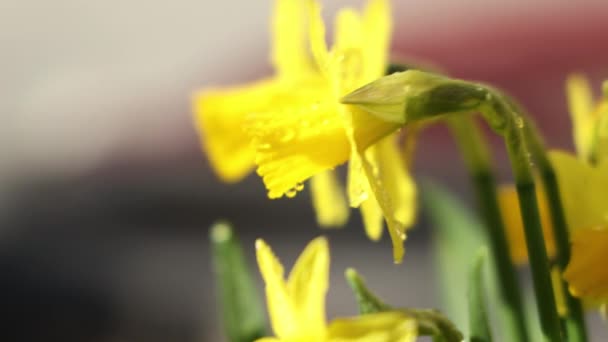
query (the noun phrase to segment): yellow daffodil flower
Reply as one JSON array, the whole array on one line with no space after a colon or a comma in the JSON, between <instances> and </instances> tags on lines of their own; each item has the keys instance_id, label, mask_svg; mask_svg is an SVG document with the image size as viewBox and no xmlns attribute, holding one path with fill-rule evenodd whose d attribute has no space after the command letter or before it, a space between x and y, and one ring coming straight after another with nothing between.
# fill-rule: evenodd
<instances>
[{"instance_id":1,"label":"yellow daffodil flower","mask_svg":"<svg viewBox=\"0 0 608 342\"><path fill-rule=\"evenodd\" d=\"M402 312L394 311L372 314L356 317L335 319L327 326L325 316L325 297L328 289L330 256L327 240L321 237L310 242L298 258L286 282L283 267L270 248L263 240L256 240L256 252L259 268L266 285L267 306L272 328L276 337L268 337L257 340L259 342L282 341L287 342L329 341L336 342L407 342L414 341L417 335L417 322Z\"/></svg>"},{"instance_id":2,"label":"yellow daffodil flower","mask_svg":"<svg viewBox=\"0 0 608 342\"><path fill-rule=\"evenodd\" d=\"M325 42L325 27L320 14L320 5L314 1L309 1L310 21L310 43L316 66L323 79L322 92L307 94L308 99L287 107L263 112L252 113L249 118L247 129L252 138L256 153L257 172L262 177L271 198L294 195L302 188L301 184L310 177L325 173L348 160L348 196L351 207L360 207L368 235L373 239L378 239L382 232L382 217L386 220L393 244L394 260L400 262L404 253L403 246L405 231L414 222L416 188L399 154L394 137L400 124L381 120L362 110L340 103L341 98L353 90L383 76L386 65L391 26L389 5L386 0L371 0L362 15L351 9L340 10L336 19L334 45L329 51Z\"/></svg>"},{"instance_id":3,"label":"yellow daffodil flower","mask_svg":"<svg viewBox=\"0 0 608 342\"><path fill-rule=\"evenodd\" d=\"M565 152L552 151L549 156L556 169L563 203L568 223L572 230L571 259L569 264L564 273L564 277L568 282L571 293L576 296L582 297L589 301L596 303L608 300L608 276L605 265L608 255L608 190L608 161L601 162L596 166L592 166Z\"/></svg>"},{"instance_id":4,"label":"yellow daffodil flower","mask_svg":"<svg viewBox=\"0 0 608 342\"><path fill-rule=\"evenodd\" d=\"M255 166L255 150L251 145L251 139L243 130L247 117L253 113L263 113L269 111L291 115L297 120L298 115L292 112L299 110L305 111L311 104L311 99L326 99L331 95L328 86L318 69L313 63L307 39L307 19L304 0L276 0L272 26L272 61L276 74L271 77L249 84L230 88L206 89L194 95L195 125L200 134L202 144L207 153L212 168L223 181L232 183L242 180ZM344 193L334 173L328 170L313 177L311 187L313 201L319 225L329 227L345 225L349 212Z\"/></svg>"},{"instance_id":5,"label":"yellow daffodil flower","mask_svg":"<svg viewBox=\"0 0 608 342\"><path fill-rule=\"evenodd\" d=\"M578 157L561 152L550 152L550 158L557 172L561 195L568 223L572 230L570 262L563 275L569 285L569 289L572 294L585 299L587 305L605 304L608 300L608 272L605 266L608 254L608 158L608 81L603 84L603 98L595 105L589 83L581 74L568 77L567 86L569 105L573 126L574 141L578 153Z\"/></svg>"}]
</instances>

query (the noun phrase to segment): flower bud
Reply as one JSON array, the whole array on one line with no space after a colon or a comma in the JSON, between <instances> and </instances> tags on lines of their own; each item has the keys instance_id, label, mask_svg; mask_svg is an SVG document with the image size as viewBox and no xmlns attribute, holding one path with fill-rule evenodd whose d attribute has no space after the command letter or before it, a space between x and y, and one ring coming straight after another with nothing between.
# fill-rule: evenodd
<instances>
[{"instance_id":1,"label":"flower bud","mask_svg":"<svg viewBox=\"0 0 608 342\"><path fill-rule=\"evenodd\" d=\"M415 70L409 70L404 72L396 73L381 78L356 90L342 98L342 103L355 105L386 121L404 124L423 119L434 117L438 115L462 112L467 112L475 110L485 101L488 95L488 89L478 84L455 80L437 74Z\"/></svg>"}]
</instances>

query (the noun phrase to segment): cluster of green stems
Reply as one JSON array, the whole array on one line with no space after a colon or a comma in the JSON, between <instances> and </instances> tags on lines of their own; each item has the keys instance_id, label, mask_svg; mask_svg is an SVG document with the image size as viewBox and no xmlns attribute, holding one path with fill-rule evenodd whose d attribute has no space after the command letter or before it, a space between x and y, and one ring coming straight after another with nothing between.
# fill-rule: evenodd
<instances>
[{"instance_id":1,"label":"cluster of green stems","mask_svg":"<svg viewBox=\"0 0 608 342\"><path fill-rule=\"evenodd\" d=\"M503 138L507 149L519 200L536 301L541 328L545 341L557 341L582 342L587 340L584 318L580 301L565 291L567 310L566 317L559 318L551 277L551 266L547 253L539 212L535 188L535 175L539 176L546 192L556 241L557 253L556 263L560 270L564 270L570 259L570 244L567 224L559 194L559 189L554 169L548 159L542 139L529 117L514 101L496 89L480 84L459 82L462 89L455 91L467 95L468 104L465 109L457 106L445 117L458 145L475 188L480 215L486 229L501 299L505 309L504 325L509 334L508 340L528 341L530 337L527 327L523 306L522 292L518 283L517 271L511 259L503 221L497 200L496 183L492 162L485 139L470 114L478 112L491 128Z\"/></svg>"}]
</instances>

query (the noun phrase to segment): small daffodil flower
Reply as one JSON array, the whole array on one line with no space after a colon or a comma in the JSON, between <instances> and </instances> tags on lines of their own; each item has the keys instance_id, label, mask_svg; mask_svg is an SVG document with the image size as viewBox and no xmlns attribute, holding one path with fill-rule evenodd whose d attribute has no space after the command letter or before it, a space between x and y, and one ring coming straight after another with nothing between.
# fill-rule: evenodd
<instances>
[{"instance_id":1,"label":"small daffodil flower","mask_svg":"<svg viewBox=\"0 0 608 342\"><path fill-rule=\"evenodd\" d=\"M310 108L312 99L327 99L330 95L330 89L312 59L307 38L308 17L304 0L275 0L275 5L272 26L272 47L271 58L275 71L274 76L253 83L228 88L206 89L194 94L194 121L200 134L201 142L213 169L221 180L231 183L240 181L255 168L256 150L253 146L249 135L245 134L244 127L249 115L271 111L276 113L293 114L293 119L298 120L297 110L304 111ZM342 226L346 223L349 213L344 193L334 173L329 170L316 174L311 180L311 193L319 224L326 227ZM297 189L304 187L298 184Z\"/></svg>"},{"instance_id":2,"label":"small daffodil flower","mask_svg":"<svg viewBox=\"0 0 608 342\"><path fill-rule=\"evenodd\" d=\"M389 4L387 0L371 0L362 15L351 9L340 10L336 19L334 45L329 51L325 42L325 27L320 14L320 5L315 1L309 1L310 25L310 46L317 68L323 78L323 93L310 93L307 102L303 101L292 106L250 114L247 130L251 136L256 152L257 173L262 177L271 198L295 195L308 178L324 173L348 161L348 197L351 207L360 207L368 235L375 240L381 236L384 217L392 240L394 261L400 262L403 256L403 244L406 229L413 224L416 208L415 201L416 189L396 146L395 135L401 125L377 117L361 109L339 102L346 94L382 76L386 67L391 24Z\"/></svg>"},{"instance_id":3,"label":"small daffodil flower","mask_svg":"<svg viewBox=\"0 0 608 342\"><path fill-rule=\"evenodd\" d=\"M603 84L603 96L598 102L594 103L590 85L582 75L573 75L567 79L567 90L569 106L572 120L574 141L577 149L578 158L573 155L557 151L550 152L549 156L556 171L560 187L560 193L566 216L571 231L571 259L563 275L569 285L569 290L573 295L583 298L587 304L600 304L608 302L608 271L605 266L605 262L608 258L608 109L608 81Z\"/></svg>"},{"instance_id":4,"label":"small daffodil flower","mask_svg":"<svg viewBox=\"0 0 608 342\"><path fill-rule=\"evenodd\" d=\"M258 264L266 286L267 305L272 328L276 337L266 337L256 341L261 342L280 341L287 342L306 342L311 341L326 342L406 342L415 341L417 334L417 322L403 312L391 311L348 318L337 318L327 325L325 315L325 297L328 289L330 256L327 240L321 237L311 241L298 258L286 281L283 267L270 248L263 240L256 240L256 252Z\"/></svg>"},{"instance_id":5,"label":"small daffodil flower","mask_svg":"<svg viewBox=\"0 0 608 342\"><path fill-rule=\"evenodd\" d=\"M608 301L608 272L604 264L608 258L608 190L608 161L599 162L597 166L592 166L569 154L562 152L555 151L550 153L550 158L555 167L559 182L561 195L568 223L572 230L571 243L571 259L564 273L564 277L569 285L570 292L574 295L595 303Z\"/></svg>"}]
</instances>

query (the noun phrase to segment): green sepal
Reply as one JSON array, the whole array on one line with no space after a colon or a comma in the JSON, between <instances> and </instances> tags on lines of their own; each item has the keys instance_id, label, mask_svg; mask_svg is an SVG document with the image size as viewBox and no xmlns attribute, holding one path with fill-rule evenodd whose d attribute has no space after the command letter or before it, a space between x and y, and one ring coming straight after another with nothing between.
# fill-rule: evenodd
<instances>
[{"instance_id":1,"label":"green sepal","mask_svg":"<svg viewBox=\"0 0 608 342\"><path fill-rule=\"evenodd\" d=\"M360 315L388 311L400 311L412 318L417 322L419 336L431 336L434 342L459 342L463 340L463 335L452 322L439 311L432 309L394 308L386 304L370 291L367 287L362 277L353 269L349 268L345 273L347 281L354 293L359 307Z\"/></svg>"},{"instance_id":2,"label":"green sepal","mask_svg":"<svg viewBox=\"0 0 608 342\"><path fill-rule=\"evenodd\" d=\"M212 259L217 291L219 291L219 302L226 336L230 342L250 342L266 335L266 322L262 302L254 282L248 265L244 257L241 245L233 230L227 222L218 222L212 226L210 233L212 252Z\"/></svg>"},{"instance_id":3,"label":"green sepal","mask_svg":"<svg viewBox=\"0 0 608 342\"><path fill-rule=\"evenodd\" d=\"M487 259L487 249L483 247L478 250L477 255L474 260L469 275L468 304L470 339L471 342L492 342L492 335L488 321L487 306L485 298L485 294L486 286L484 280L484 266Z\"/></svg>"},{"instance_id":4,"label":"green sepal","mask_svg":"<svg viewBox=\"0 0 608 342\"><path fill-rule=\"evenodd\" d=\"M359 309L359 313L363 315L366 314L374 313L391 310L391 307L386 304L367 289L364 281L353 268L348 268L345 273L345 276L348 283L355 295Z\"/></svg>"}]
</instances>

